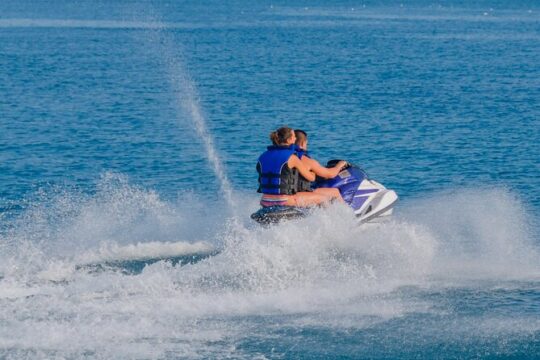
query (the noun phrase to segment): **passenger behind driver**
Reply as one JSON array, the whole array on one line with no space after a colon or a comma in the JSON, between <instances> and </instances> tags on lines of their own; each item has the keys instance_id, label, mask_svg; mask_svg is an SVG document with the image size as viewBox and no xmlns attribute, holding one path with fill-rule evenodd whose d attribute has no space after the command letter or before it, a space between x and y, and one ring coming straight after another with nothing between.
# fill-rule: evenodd
<instances>
[{"instance_id":1,"label":"passenger behind driver","mask_svg":"<svg viewBox=\"0 0 540 360\"><path fill-rule=\"evenodd\" d=\"M298 206L303 207L323 204L329 202L334 197L326 195L322 192L318 192L304 191L298 188L298 181L301 175L302 179L315 180L315 174L310 171L299 158L296 154L296 148L295 143L296 139L294 131L290 128L286 127L282 127L270 134L270 138L273 144L260 156L256 167L259 174L259 187L258 192L263 194L260 202L263 207L278 206Z\"/></svg>"}]
</instances>

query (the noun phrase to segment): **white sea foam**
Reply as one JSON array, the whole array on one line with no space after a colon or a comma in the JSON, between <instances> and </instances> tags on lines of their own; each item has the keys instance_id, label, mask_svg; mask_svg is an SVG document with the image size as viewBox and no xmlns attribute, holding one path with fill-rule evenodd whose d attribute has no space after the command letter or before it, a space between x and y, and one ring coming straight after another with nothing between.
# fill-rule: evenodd
<instances>
[{"instance_id":1,"label":"white sea foam","mask_svg":"<svg viewBox=\"0 0 540 360\"><path fill-rule=\"evenodd\" d=\"M437 236L438 240L437 268L432 275L449 279L514 278L519 279L536 278L540 276L540 258L538 250L538 239L532 226L532 219L519 199L507 190L499 188L478 190L464 189L415 201L403 208L403 217L409 222L420 223Z\"/></svg>"},{"instance_id":2,"label":"white sea foam","mask_svg":"<svg viewBox=\"0 0 540 360\"><path fill-rule=\"evenodd\" d=\"M188 243L183 241L175 242L165 242L151 241L153 242L140 243L122 246L116 244L108 245L102 244L98 251L93 251L82 254L77 257L77 263L95 263L111 261L137 260L167 258L176 257L186 255L214 253L215 248L209 244L205 242Z\"/></svg>"},{"instance_id":3,"label":"white sea foam","mask_svg":"<svg viewBox=\"0 0 540 360\"><path fill-rule=\"evenodd\" d=\"M95 196L56 194L44 204L37 204L14 224L14 230L1 239L2 243L20 244L2 255L2 277L0 281L0 321L9 326L0 328L0 347L24 357L80 356L90 353L96 358L165 357L168 352L187 357L211 357L223 352L240 358L242 353L231 346L250 333L260 333L261 324L248 320L253 317L289 316L288 327L325 326L360 329L415 313L440 312L428 297L408 295L407 288L444 289L446 283L458 284L476 279L497 281L502 277L526 280L537 279L538 263L533 262L538 253L527 227L527 215L518 199L504 191L471 191L459 196L452 194L405 202L394 220L372 227L358 227L348 208L341 206L315 211L311 217L268 228L262 228L218 218L208 219L206 225L212 238L185 236L201 230L185 199L179 203L163 201L156 193L131 186L124 180L108 175ZM131 275L106 268L98 272L75 266L82 261L105 261L204 253L216 247L222 249L219 253L195 263L174 266L171 262L161 261L146 266L140 273ZM537 322L509 322L494 320L504 333L506 325L536 332ZM488 318L477 325L471 322L471 332L491 324ZM78 244L61 249L68 239ZM254 196L248 204L256 209L256 200ZM466 267L474 259L475 268ZM193 198L193 207L201 201ZM138 231L129 231L136 224ZM137 236L141 231L146 239Z\"/></svg>"}]
</instances>

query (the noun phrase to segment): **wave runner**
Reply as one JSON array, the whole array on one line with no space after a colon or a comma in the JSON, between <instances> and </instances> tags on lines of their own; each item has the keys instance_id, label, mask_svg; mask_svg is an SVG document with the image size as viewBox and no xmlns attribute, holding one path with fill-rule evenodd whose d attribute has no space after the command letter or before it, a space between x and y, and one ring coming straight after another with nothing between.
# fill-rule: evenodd
<instances>
[{"instance_id":1,"label":"wave runner","mask_svg":"<svg viewBox=\"0 0 540 360\"><path fill-rule=\"evenodd\" d=\"M386 188L381 184L369 178L365 171L359 167L353 164L348 164L335 178L329 179L317 178L314 184L313 188L336 188L339 190L344 202L352 208L355 215L360 223L379 221L389 216L393 213L393 208L399 198L394 191ZM261 224L268 224L280 222L280 221L294 219L306 216L309 212L309 208L305 208L290 206L272 206L268 207L263 207L251 215L251 218ZM327 163L326 167L332 167L340 160L332 160Z\"/></svg>"}]
</instances>

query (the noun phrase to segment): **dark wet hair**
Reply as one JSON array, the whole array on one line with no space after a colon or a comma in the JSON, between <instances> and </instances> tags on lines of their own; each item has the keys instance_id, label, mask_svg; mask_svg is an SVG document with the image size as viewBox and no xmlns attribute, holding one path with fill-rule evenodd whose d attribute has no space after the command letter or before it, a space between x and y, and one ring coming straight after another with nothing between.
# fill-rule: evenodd
<instances>
[{"instance_id":1,"label":"dark wet hair","mask_svg":"<svg viewBox=\"0 0 540 360\"><path fill-rule=\"evenodd\" d=\"M299 145L307 140L307 133L303 130L298 129L294 130L296 137L296 145Z\"/></svg>"},{"instance_id":2,"label":"dark wet hair","mask_svg":"<svg viewBox=\"0 0 540 360\"><path fill-rule=\"evenodd\" d=\"M286 143L289 138L293 135L293 129L292 129L288 127L281 127L278 129L270 133L270 138L273 144L276 145L281 145Z\"/></svg>"}]
</instances>

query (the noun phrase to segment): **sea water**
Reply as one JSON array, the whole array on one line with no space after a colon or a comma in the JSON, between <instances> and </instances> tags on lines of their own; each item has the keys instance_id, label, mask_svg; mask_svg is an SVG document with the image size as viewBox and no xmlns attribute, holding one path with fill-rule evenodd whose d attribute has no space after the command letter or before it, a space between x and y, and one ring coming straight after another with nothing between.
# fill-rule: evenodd
<instances>
[{"instance_id":1,"label":"sea water","mask_svg":"<svg viewBox=\"0 0 540 360\"><path fill-rule=\"evenodd\" d=\"M218 2L129 0L103 1L5 1L0 2L0 358L165 358L243 358L248 359L347 358L539 358L540 351L540 4L534 1L354 2L284 1ZM344 205L316 211L308 218L264 229L251 222L248 215L258 209L256 159L269 143L268 133L283 124L308 131L312 155L321 162L338 157L360 165L373 177L401 196L392 221L359 228Z\"/></svg>"}]
</instances>

